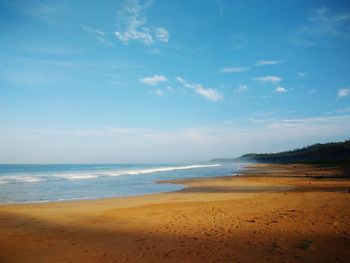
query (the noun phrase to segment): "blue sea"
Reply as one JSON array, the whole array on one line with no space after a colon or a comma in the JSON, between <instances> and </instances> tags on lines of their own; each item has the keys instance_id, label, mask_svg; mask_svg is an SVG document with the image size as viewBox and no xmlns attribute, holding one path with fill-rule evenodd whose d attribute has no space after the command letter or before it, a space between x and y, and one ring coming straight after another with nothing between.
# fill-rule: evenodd
<instances>
[{"instance_id":1,"label":"blue sea","mask_svg":"<svg viewBox=\"0 0 350 263\"><path fill-rule=\"evenodd\" d=\"M188 164L108 164L35 164L31 165L23 164L0 164L0 203L23 203L57 201L69 200L90 199L139 195L179 190L185 187L183 185L175 184L159 184L155 182L159 180L198 178L231 175L240 169L240 164L196 163Z\"/></svg>"}]
</instances>

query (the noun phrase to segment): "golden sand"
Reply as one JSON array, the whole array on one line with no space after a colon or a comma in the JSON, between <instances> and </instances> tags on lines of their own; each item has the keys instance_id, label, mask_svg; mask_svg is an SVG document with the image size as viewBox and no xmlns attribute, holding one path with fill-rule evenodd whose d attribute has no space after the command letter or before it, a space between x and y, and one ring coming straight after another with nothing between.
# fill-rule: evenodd
<instances>
[{"instance_id":1,"label":"golden sand","mask_svg":"<svg viewBox=\"0 0 350 263\"><path fill-rule=\"evenodd\" d=\"M248 168L243 176L175 181L188 186L181 191L133 197L80 201L17 205L0 205L0 262L122 262L314 262L349 262L350 254L350 180L341 178L342 172L338 169L299 165L256 165Z\"/></svg>"}]
</instances>

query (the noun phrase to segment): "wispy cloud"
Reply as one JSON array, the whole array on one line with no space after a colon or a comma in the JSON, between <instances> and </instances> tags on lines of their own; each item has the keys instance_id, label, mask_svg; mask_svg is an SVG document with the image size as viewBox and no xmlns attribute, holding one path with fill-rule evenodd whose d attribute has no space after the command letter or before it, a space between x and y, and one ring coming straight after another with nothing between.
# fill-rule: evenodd
<instances>
[{"instance_id":1,"label":"wispy cloud","mask_svg":"<svg viewBox=\"0 0 350 263\"><path fill-rule=\"evenodd\" d=\"M338 95L337 93L338 98L343 98L348 96L349 94L349 89L347 88L343 88L338 90Z\"/></svg>"},{"instance_id":2,"label":"wispy cloud","mask_svg":"<svg viewBox=\"0 0 350 263\"><path fill-rule=\"evenodd\" d=\"M238 87L237 92L240 93L248 90L248 86L247 85L239 84Z\"/></svg>"},{"instance_id":3,"label":"wispy cloud","mask_svg":"<svg viewBox=\"0 0 350 263\"><path fill-rule=\"evenodd\" d=\"M163 75L153 75L153 76L142 78L139 79L139 81L143 83L144 84L150 85L153 86L159 85L158 84L163 82L167 82L169 80Z\"/></svg>"},{"instance_id":4,"label":"wispy cloud","mask_svg":"<svg viewBox=\"0 0 350 263\"><path fill-rule=\"evenodd\" d=\"M90 33L94 33L100 36L105 36L106 34L106 33L98 29L93 28L83 25L82 28L85 31Z\"/></svg>"},{"instance_id":5,"label":"wispy cloud","mask_svg":"<svg viewBox=\"0 0 350 263\"><path fill-rule=\"evenodd\" d=\"M221 100L223 97L221 93L216 90L212 88L206 88L204 87L200 84L193 84L189 83L181 77L177 76L179 77L176 77L176 80L180 83L185 87L193 90L198 94L206 98L207 99L215 102Z\"/></svg>"},{"instance_id":6,"label":"wispy cloud","mask_svg":"<svg viewBox=\"0 0 350 263\"><path fill-rule=\"evenodd\" d=\"M148 10L152 5L154 1L147 1L142 5L139 0L129 0L126 4L123 9L118 12L119 24L119 29L115 32L115 36L121 41L126 44L131 41L140 41L147 45L152 45L156 41L165 43L169 41L170 33L163 27L156 27L152 25L149 25L147 16L146 15Z\"/></svg>"},{"instance_id":7,"label":"wispy cloud","mask_svg":"<svg viewBox=\"0 0 350 263\"><path fill-rule=\"evenodd\" d=\"M111 44L111 42L107 40L106 36L107 34L103 31L99 29L90 27L83 25L82 28L84 31L94 35L96 39L100 41L101 42L108 44Z\"/></svg>"},{"instance_id":8,"label":"wispy cloud","mask_svg":"<svg viewBox=\"0 0 350 263\"><path fill-rule=\"evenodd\" d=\"M168 94L173 94L175 93L175 89L173 87L169 86L166 87L161 89L159 88L150 90L150 94L153 94L160 97L164 96Z\"/></svg>"},{"instance_id":9,"label":"wispy cloud","mask_svg":"<svg viewBox=\"0 0 350 263\"><path fill-rule=\"evenodd\" d=\"M249 118L248 120L251 124L271 130L282 132L281 129L288 128L298 129L302 128L304 130L312 130L318 127L322 127L325 129L332 127L338 127L337 129L341 130L341 123L345 122L350 120L350 115L337 115L333 116L320 116L304 118L292 118L288 119L274 118ZM331 133L332 129L331 128L329 135L336 135ZM348 127L344 129L350 129L350 124ZM320 134L316 132L315 134Z\"/></svg>"},{"instance_id":10,"label":"wispy cloud","mask_svg":"<svg viewBox=\"0 0 350 263\"><path fill-rule=\"evenodd\" d=\"M55 1L33 1L35 2L27 1L2 1L2 4L7 5L26 15L42 21L43 22L51 24L63 24L66 22L62 19L67 12L66 6L63 2Z\"/></svg>"},{"instance_id":11,"label":"wispy cloud","mask_svg":"<svg viewBox=\"0 0 350 263\"><path fill-rule=\"evenodd\" d=\"M281 86L277 86L279 87L276 87L275 92L278 93L286 93L287 91L287 89Z\"/></svg>"},{"instance_id":12,"label":"wispy cloud","mask_svg":"<svg viewBox=\"0 0 350 263\"><path fill-rule=\"evenodd\" d=\"M244 67L229 67L221 68L220 71L222 73L237 73L244 72L250 70L250 67L246 66L242 66Z\"/></svg>"},{"instance_id":13,"label":"wispy cloud","mask_svg":"<svg viewBox=\"0 0 350 263\"><path fill-rule=\"evenodd\" d=\"M308 33L313 35L322 36L335 37L344 35L349 33L350 13L331 13L327 7L322 7L313 11L313 14L309 18L310 24L305 26L301 29L303 32Z\"/></svg>"},{"instance_id":14,"label":"wispy cloud","mask_svg":"<svg viewBox=\"0 0 350 263\"><path fill-rule=\"evenodd\" d=\"M310 126L322 124L329 124L340 123L344 121L350 120L350 115L341 115L339 116L323 116L306 118L292 119L284 119L270 123L269 122L268 127L272 128L284 126L285 127L307 126Z\"/></svg>"},{"instance_id":15,"label":"wispy cloud","mask_svg":"<svg viewBox=\"0 0 350 263\"><path fill-rule=\"evenodd\" d=\"M161 27L159 28L155 28L155 38L160 41L163 42L168 42L170 36L168 31L165 28Z\"/></svg>"},{"instance_id":16,"label":"wispy cloud","mask_svg":"<svg viewBox=\"0 0 350 263\"><path fill-rule=\"evenodd\" d=\"M294 44L304 46L312 46L318 43L321 39L342 38L350 38L350 12L333 12L327 7L321 7L312 11L308 19L297 31L292 34L291 39Z\"/></svg>"},{"instance_id":17,"label":"wispy cloud","mask_svg":"<svg viewBox=\"0 0 350 263\"><path fill-rule=\"evenodd\" d=\"M236 73L245 72L251 70L254 66L258 67L261 66L274 65L279 64L283 62L282 60L260 60L256 62L251 66L247 66L231 67L224 67L219 70L221 74L222 73L226 74L229 73Z\"/></svg>"},{"instance_id":18,"label":"wispy cloud","mask_svg":"<svg viewBox=\"0 0 350 263\"><path fill-rule=\"evenodd\" d=\"M258 60L255 64L255 66L261 66L270 65L274 65L282 63L282 60L260 60L259 62Z\"/></svg>"},{"instance_id":19,"label":"wispy cloud","mask_svg":"<svg viewBox=\"0 0 350 263\"><path fill-rule=\"evenodd\" d=\"M18 70L20 71L8 72L6 75L5 79L11 83L19 86L22 87L38 86L46 84L46 85L50 83L50 84L54 83L54 80L58 78L54 76L55 75L44 73L39 71L25 70Z\"/></svg>"},{"instance_id":20,"label":"wispy cloud","mask_svg":"<svg viewBox=\"0 0 350 263\"><path fill-rule=\"evenodd\" d=\"M282 81L282 78L277 76L269 75L265 75L267 76L258 77L254 79L257 80L263 83L266 83L277 84Z\"/></svg>"}]
</instances>

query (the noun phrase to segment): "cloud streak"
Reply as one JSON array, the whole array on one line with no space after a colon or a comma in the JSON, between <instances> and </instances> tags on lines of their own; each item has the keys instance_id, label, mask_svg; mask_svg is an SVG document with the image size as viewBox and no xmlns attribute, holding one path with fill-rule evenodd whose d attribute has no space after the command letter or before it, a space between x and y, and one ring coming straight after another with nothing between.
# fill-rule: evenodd
<instances>
[{"instance_id":1,"label":"cloud streak","mask_svg":"<svg viewBox=\"0 0 350 263\"><path fill-rule=\"evenodd\" d=\"M166 82L169 80L163 75L153 75L153 76L142 78L139 79L140 82L147 85L155 86L159 84L160 83Z\"/></svg>"},{"instance_id":2,"label":"cloud streak","mask_svg":"<svg viewBox=\"0 0 350 263\"><path fill-rule=\"evenodd\" d=\"M258 77L254 79L260 82L265 83L277 84L281 82L282 80L283 79L277 76L269 75L265 75L267 76Z\"/></svg>"},{"instance_id":3,"label":"cloud streak","mask_svg":"<svg viewBox=\"0 0 350 263\"><path fill-rule=\"evenodd\" d=\"M258 66L274 65L279 64L283 62L280 60L261 60L259 61L258 61L253 65Z\"/></svg>"},{"instance_id":4,"label":"cloud streak","mask_svg":"<svg viewBox=\"0 0 350 263\"><path fill-rule=\"evenodd\" d=\"M89 33L95 36L96 39L103 43L107 44L111 44L107 39L107 34L103 31L99 29L90 27L83 25L82 28L84 31Z\"/></svg>"},{"instance_id":5,"label":"cloud streak","mask_svg":"<svg viewBox=\"0 0 350 263\"><path fill-rule=\"evenodd\" d=\"M194 92L207 99L212 101L216 102L222 99L223 99L223 97L221 93L216 90L212 88L206 88L204 87L200 84L193 84L189 83L181 77L179 76L175 78L177 79L176 80L183 85L183 86L192 90L194 90Z\"/></svg>"},{"instance_id":6,"label":"cloud streak","mask_svg":"<svg viewBox=\"0 0 350 263\"><path fill-rule=\"evenodd\" d=\"M276 87L275 92L278 93L286 93L287 91L287 89L281 86L277 86L279 87Z\"/></svg>"},{"instance_id":7,"label":"cloud streak","mask_svg":"<svg viewBox=\"0 0 350 263\"><path fill-rule=\"evenodd\" d=\"M225 74L228 73L237 73L244 72L250 70L250 67L246 66L242 67L228 67L222 68L221 67L220 72Z\"/></svg>"}]
</instances>

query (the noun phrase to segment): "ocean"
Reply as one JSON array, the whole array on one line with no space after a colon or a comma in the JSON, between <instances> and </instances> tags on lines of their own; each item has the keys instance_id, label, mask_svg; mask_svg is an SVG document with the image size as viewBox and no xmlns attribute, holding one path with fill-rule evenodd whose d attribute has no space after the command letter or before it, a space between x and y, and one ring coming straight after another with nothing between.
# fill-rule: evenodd
<instances>
[{"instance_id":1,"label":"ocean","mask_svg":"<svg viewBox=\"0 0 350 263\"><path fill-rule=\"evenodd\" d=\"M177 184L159 184L155 182L159 180L199 178L230 175L238 171L242 166L238 164L198 163L192 163L190 164L78 164L0 164L0 203L26 203L56 201L105 198L147 194L174 191L184 188L184 186Z\"/></svg>"}]
</instances>

